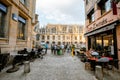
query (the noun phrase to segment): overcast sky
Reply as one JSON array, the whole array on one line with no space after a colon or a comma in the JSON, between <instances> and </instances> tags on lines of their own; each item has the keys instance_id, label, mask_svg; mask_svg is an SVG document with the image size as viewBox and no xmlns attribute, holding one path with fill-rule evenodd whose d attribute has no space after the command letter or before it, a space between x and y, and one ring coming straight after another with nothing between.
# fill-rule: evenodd
<instances>
[{"instance_id":1,"label":"overcast sky","mask_svg":"<svg viewBox=\"0 0 120 80\"><path fill-rule=\"evenodd\" d=\"M83 1L85 0L36 0L36 12L39 16L39 19L40 25L45 25L49 23L56 24L60 23L61 24L84 24L85 20L84 13L84 3Z\"/></svg>"}]
</instances>

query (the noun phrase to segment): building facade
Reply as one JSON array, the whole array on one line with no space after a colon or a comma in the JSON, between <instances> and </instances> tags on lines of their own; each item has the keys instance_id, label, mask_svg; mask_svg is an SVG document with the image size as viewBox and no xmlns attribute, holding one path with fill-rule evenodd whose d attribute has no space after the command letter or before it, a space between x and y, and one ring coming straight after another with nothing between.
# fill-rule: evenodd
<instances>
[{"instance_id":1,"label":"building facade","mask_svg":"<svg viewBox=\"0 0 120 80\"><path fill-rule=\"evenodd\" d=\"M33 29L32 32L33 30L32 35L32 48L34 48L38 42L40 40L37 39L37 35L39 32L39 26L38 15L36 13L35 18L35 23L33 25L35 26L31 29Z\"/></svg>"},{"instance_id":2,"label":"building facade","mask_svg":"<svg viewBox=\"0 0 120 80\"><path fill-rule=\"evenodd\" d=\"M80 43L82 45L85 41L83 34L84 34L83 31L83 27L85 26L81 25L71 25L57 24L49 24L45 27L40 29L40 43L44 42L47 43L45 42L49 43L49 46L54 43L56 44L60 44L58 45L62 44L66 45L67 44L74 44L77 46L75 47L80 47Z\"/></svg>"},{"instance_id":3,"label":"building facade","mask_svg":"<svg viewBox=\"0 0 120 80\"><path fill-rule=\"evenodd\" d=\"M120 4L119 0L85 0L85 6L86 20L86 24L85 29L86 27L85 34L87 45L87 46L88 51L91 47L92 48L99 52L101 56L104 53L109 56L114 57L112 58L120 60ZM116 63L115 67L118 68L120 67L120 62L116 62Z\"/></svg>"},{"instance_id":4,"label":"building facade","mask_svg":"<svg viewBox=\"0 0 120 80\"><path fill-rule=\"evenodd\" d=\"M0 45L1 53L12 52L10 51L19 50L25 48L32 48L32 40L33 42L32 37L33 27L34 27L36 22L35 17L35 8L36 0L0 0Z\"/></svg>"}]
</instances>

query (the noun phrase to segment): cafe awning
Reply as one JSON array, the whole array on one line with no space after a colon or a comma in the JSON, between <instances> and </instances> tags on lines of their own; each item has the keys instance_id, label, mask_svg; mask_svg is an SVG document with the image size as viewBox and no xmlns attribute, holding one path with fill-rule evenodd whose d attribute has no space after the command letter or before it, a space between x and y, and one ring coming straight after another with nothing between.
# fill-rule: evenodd
<instances>
[{"instance_id":1,"label":"cafe awning","mask_svg":"<svg viewBox=\"0 0 120 80\"><path fill-rule=\"evenodd\" d=\"M114 29L116 24L117 23L113 23L113 24L106 26L103 27L92 31L90 32L85 33L85 36L89 36L99 33L103 32Z\"/></svg>"}]
</instances>

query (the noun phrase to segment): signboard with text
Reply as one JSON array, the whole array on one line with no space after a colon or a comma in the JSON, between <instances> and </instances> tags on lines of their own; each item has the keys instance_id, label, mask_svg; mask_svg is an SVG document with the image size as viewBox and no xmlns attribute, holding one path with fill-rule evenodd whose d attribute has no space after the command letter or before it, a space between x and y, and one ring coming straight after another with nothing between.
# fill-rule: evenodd
<instances>
[{"instance_id":1,"label":"signboard with text","mask_svg":"<svg viewBox=\"0 0 120 80\"><path fill-rule=\"evenodd\" d=\"M86 27L87 28L87 32L89 32L104 26L109 24L118 20L118 16L117 15L113 15L111 10L110 12L105 15L102 15L104 16L100 18Z\"/></svg>"}]
</instances>

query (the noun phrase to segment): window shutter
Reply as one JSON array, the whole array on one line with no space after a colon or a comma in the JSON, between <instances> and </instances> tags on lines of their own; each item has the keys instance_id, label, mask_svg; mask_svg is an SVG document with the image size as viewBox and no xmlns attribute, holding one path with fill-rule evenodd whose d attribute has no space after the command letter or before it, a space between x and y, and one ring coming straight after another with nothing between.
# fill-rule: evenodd
<instances>
[{"instance_id":1,"label":"window shutter","mask_svg":"<svg viewBox=\"0 0 120 80\"><path fill-rule=\"evenodd\" d=\"M112 1L112 3L113 15L117 15L117 9L116 2L114 1Z\"/></svg>"}]
</instances>

